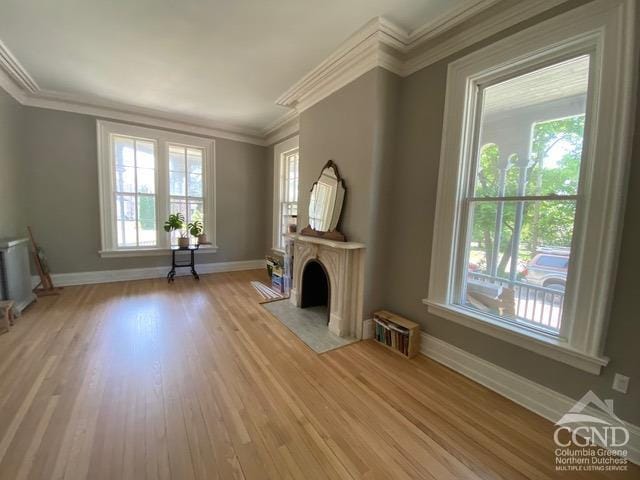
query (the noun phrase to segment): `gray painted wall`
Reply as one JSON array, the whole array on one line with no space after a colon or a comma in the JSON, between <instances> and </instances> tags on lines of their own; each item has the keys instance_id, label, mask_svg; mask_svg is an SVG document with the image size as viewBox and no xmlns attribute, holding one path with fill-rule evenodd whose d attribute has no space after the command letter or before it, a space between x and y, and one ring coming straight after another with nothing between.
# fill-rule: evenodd
<instances>
[{"instance_id":1,"label":"gray painted wall","mask_svg":"<svg viewBox=\"0 0 640 480\"><path fill-rule=\"evenodd\" d=\"M24 229L26 225L23 212L23 201L21 175L23 156L20 139L23 117L23 107L0 87L0 238L11 237L25 234Z\"/></svg>"},{"instance_id":2,"label":"gray painted wall","mask_svg":"<svg viewBox=\"0 0 640 480\"><path fill-rule=\"evenodd\" d=\"M96 118L85 115L30 107L25 109L23 138L25 147L24 175L28 180L29 198L27 216L38 241L46 250L52 272L57 273L90 271L167 265L167 256L102 259L99 255L100 245L100 226L97 163ZM265 180L267 173L266 148L223 139L216 139L217 233L218 252L214 254L198 254L200 263L261 259L265 254L264 233L267 227L264 204L267 186Z\"/></svg>"},{"instance_id":3,"label":"gray painted wall","mask_svg":"<svg viewBox=\"0 0 640 480\"><path fill-rule=\"evenodd\" d=\"M640 333L638 318L637 286L640 269L640 227L636 219L640 204L640 117L636 123L635 143L631 170L629 176L630 186L619 267L605 350L611 361L599 376L592 375L428 313L420 299L428 297L428 289L439 160L441 143L447 68L450 61L477 48L477 45L428 67L403 80L400 102L400 114L393 185L394 216L387 230L390 260L387 264L387 282L383 299L388 308L419 322L426 332L493 363L574 398L579 398L589 389L606 398L614 398L617 415L635 424L640 424L640 357L637 346ZM613 391L611 387L615 371L632 377L627 395Z\"/></svg>"},{"instance_id":4,"label":"gray painted wall","mask_svg":"<svg viewBox=\"0 0 640 480\"><path fill-rule=\"evenodd\" d=\"M368 236L369 222L371 181L373 157L377 91L377 69L370 71L303 112L300 117L300 139L299 204L298 227L303 228L308 225L308 205L312 184L317 180L322 168L330 158L335 161L347 188L346 198L341 220L341 229L349 241L365 242Z\"/></svg>"},{"instance_id":5,"label":"gray painted wall","mask_svg":"<svg viewBox=\"0 0 640 480\"><path fill-rule=\"evenodd\" d=\"M311 185L328 159L335 159L346 182L348 190L342 228L348 239L367 243L365 314L382 306L418 321L426 332L500 366L577 399L590 389L603 396L615 399L616 413L630 422L640 425L640 360L637 347L640 330L638 319L637 288L640 266L640 226L635 220L640 203L640 117L637 122L632 167L629 175L630 185L619 267L605 350L611 361L598 377L430 314L420 300L428 296L429 273L445 98L447 67L451 61L519 30L586 2L586 0L571 0L563 5L457 53L404 79L379 69L370 71L302 113L300 120L301 157L300 164L300 227L307 224L306 210ZM632 377L626 396L610 389L615 371ZM480 20L490 18L491 10L455 29L463 29Z\"/></svg>"},{"instance_id":6,"label":"gray painted wall","mask_svg":"<svg viewBox=\"0 0 640 480\"><path fill-rule=\"evenodd\" d=\"M364 318L371 318L371 312L381 306L381 281L379 268L383 267L385 253L385 239L381 234L391 214L390 175L394 146L396 114L400 83L400 78L384 69L375 68L303 112L300 117L300 171L298 228L303 228L308 225L308 205L311 186L317 179L323 166L331 159L336 162L347 189L340 229L350 241L366 243L364 301Z\"/></svg>"},{"instance_id":7,"label":"gray painted wall","mask_svg":"<svg viewBox=\"0 0 640 480\"><path fill-rule=\"evenodd\" d=\"M384 70L374 69L301 114L300 225L305 226L309 189L327 159L336 160L349 188L342 227L350 240L368 242L367 283L367 310L383 306L419 321L425 331L478 356L576 399L589 389L615 400L618 415L640 425L640 362L637 346L640 330L638 319L637 287L640 268L640 226L635 218L640 207L640 117L636 125L632 167L629 174L630 185L619 266L605 351L612 361L600 376L594 376L429 314L420 300L428 295L430 258L448 62L481 46L477 45L401 80ZM93 117L26 107L24 139L24 178L28 179L29 202L28 217L40 242L46 247L54 272L81 271L165 264L167 260L157 257L100 260L95 121ZM217 140L218 240L221 251L205 261L218 261L260 258L271 245L273 150L225 140ZM17 125L22 110L0 90L0 167L13 173L12 178L18 178L21 171L12 159L20 156ZM21 215L4 206L18 203L20 182L6 181L4 175L0 176L0 232L10 234L21 227ZM624 396L610 389L614 371L632 377L629 393ZM486 44L543 18L542 16L481 43ZM585 2L574 0L571 5Z\"/></svg>"}]
</instances>

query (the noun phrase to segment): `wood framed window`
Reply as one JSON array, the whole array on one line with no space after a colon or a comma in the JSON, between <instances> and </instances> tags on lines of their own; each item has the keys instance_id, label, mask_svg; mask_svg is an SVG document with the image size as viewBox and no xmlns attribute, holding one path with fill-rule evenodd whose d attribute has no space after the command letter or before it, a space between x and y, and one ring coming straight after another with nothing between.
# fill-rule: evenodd
<instances>
[{"instance_id":1,"label":"wood framed window","mask_svg":"<svg viewBox=\"0 0 640 480\"><path fill-rule=\"evenodd\" d=\"M628 164L632 97L633 31L629 2L595 2L532 27L453 62L449 66L445 116L428 299L424 300L432 313L595 374L608 362L601 349L615 264L622 205L625 189L624 174Z\"/></svg>"},{"instance_id":2,"label":"wood framed window","mask_svg":"<svg viewBox=\"0 0 640 480\"><path fill-rule=\"evenodd\" d=\"M102 247L100 254L104 257L150 255L164 254L170 246L177 243L177 232L170 235L163 231L163 225L169 214L181 212L188 221L201 220L212 246L206 249L215 251L215 165L213 140L113 122L97 121L99 146L98 151Z\"/></svg>"},{"instance_id":3,"label":"wood framed window","mask_svg":"<svg viewBox=\"0 0 640 480\"><path fill-rule=\"evenodd\" d=\"M299 140L296 136L279 144L274 147L274 192L273 249L282 252L285 248L285 238L290 224L295 224L297 220L298 204L299 160Z\"/></svg>"}]
</instances>

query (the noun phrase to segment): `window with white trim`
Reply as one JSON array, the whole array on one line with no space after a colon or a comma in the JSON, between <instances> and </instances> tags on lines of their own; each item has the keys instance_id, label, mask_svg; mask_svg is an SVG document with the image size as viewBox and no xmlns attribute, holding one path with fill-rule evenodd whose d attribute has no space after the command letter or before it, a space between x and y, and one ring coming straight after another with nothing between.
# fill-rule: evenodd
<instances>
[{"instance_id":1,"label":"window with white trim","mask_svg":"<svg viewBox=\"0 0 640 480\"><path fill-rule=\"evenodd\" d=\"M550 20L473 53L450 64L430 278L428 303L430 312L595 374L608 361L602 354L607 301L616 259L617 229L624 190L624 172L628 156L630 90L628 86L630 51L624 36L606 34L631 28L615 10L629 8L626 1L615 5L598 2Z\"/></svg>"},{"instance_id":2,"label":"window with white trim","mask_svg":"<svg viewBox=\"0 0 640 480\"><path fill-rule=\"evenodd\" d=\"M193 146L169 144L169 157L170 213L181 213L187 223L198 221L203 222L203 228L206 228L205 221L205 207L203 170L204 150ZM179 232L173 231L170 236L173 245L178 243Z\"/></svg>"},{"instance_id":3,"label":"window with white trim","mask_svg":"<svg viewBox=\"0 0 640 480\"><path fill-rule=\"evenodd\" d=\"M166 233L162 228L170 213L183 213L186 222L200 221L212 245L209 249L215 249L215 171L213 140L148 128L98 120L99 149L98 154L101 200L102 256L145 255L161 254L177 242L179 232Z\"/></svg>"},{"instance_id":4,"label":"window with white trim","mask_svg":"<svg viewBox=\"0 0 640 480\"><path fill-rule=\"evenodd\" d=\"M156 155L157 149L155 141L132 137L115 135L111 138L113 157L113 174L114 182L112 199L115 203L116 244L118 248L157 247L156 216Z\"/></svg>"},{"instance_id":5,"label":"window with white trim","mask_svg":"<svg viewBox=\"0 0 640 480\"><path fill-rule=\"evenodd\" d=\"M274 146L274 239L273 246L274 250L284 251L286 234L288 233L289 225L296 224L297 220L299 171L299 155L298 136Z\"/></svg>"},{"instance_id":6,"label":"window with white trim","mask_svg":"<svg viewBox=\"0 0 640 480\"><path fill-rule=\"evenodd\" d=\"M548 65L487 85L477 85L478 120L471 135L476 139L470 163L469 187L464 192L462 214L466 217L462 222L459 240L461 246L456 263L463 271L457 272L461 280L457 304L480 314L489 314L502 320L554 335L560 335L564 330L563 313L565 288L573 273L572 239L579 190L585 189L580 180L589 75L590 55L581 55ZM556 267L549 265L548 258L558 259Z\"/></svg>"}]
</instances>

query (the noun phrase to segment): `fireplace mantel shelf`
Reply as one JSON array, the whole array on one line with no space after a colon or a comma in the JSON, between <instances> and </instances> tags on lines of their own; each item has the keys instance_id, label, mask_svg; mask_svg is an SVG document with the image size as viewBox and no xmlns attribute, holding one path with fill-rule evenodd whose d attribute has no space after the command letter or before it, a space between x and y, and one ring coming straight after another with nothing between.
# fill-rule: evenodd
<instances>
[{"instance_id":1,"label":"fireplace mantel shelf","mask_svg":"<svg viewBox=\"0 0 640 480\"><path fill-rule=\"evenodd\" d=\"M322 239L322 238L303 235L297 234L289 234L286 236L292 240L323 245L334 248L339 249L350 250L365 249L366 245L362 243L354 242L342 242L330 240Z\"/></svg>"}]
</instances>

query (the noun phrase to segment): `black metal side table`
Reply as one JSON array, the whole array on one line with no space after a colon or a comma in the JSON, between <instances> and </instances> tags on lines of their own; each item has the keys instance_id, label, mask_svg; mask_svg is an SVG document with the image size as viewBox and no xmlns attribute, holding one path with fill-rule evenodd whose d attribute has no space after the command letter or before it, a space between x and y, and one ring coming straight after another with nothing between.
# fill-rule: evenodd
<instances>
[{"instance_id":1,"label":"black metal side table","mask_svg":"<svg viewBox=\"0 0 640 480\"><path fill-rule=\"evenodd\" d=\"M191 273L196 280L199 280L199 276L195 269L195 251L199 249L200 245L196 244L197 245L191 245L183 248L175 246L171 246L172 258L172 267L167 275L167 279L169 283L173 282L176 274L176 268L187 268L187 267L191 269ZM190 252L190 263L182 262L176 263L176 252Z\"/></svg>"}]
</instances>

